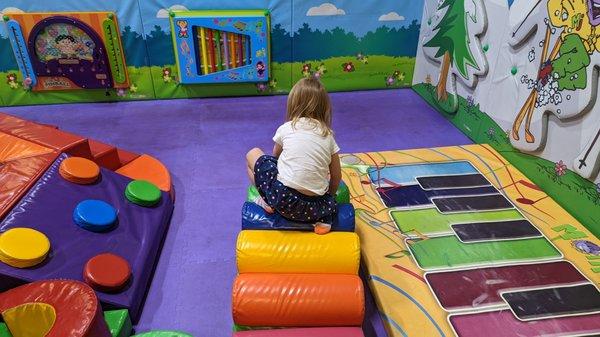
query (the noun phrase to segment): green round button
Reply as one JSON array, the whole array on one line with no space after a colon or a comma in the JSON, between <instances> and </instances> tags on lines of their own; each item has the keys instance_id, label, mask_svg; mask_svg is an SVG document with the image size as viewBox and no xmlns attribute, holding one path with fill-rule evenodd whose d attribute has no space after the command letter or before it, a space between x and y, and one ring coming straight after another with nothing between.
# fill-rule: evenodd
<instances>
[{"instance_id":1,"label":"green round button","mask_svg":"<svg viewBox=\"0 0 600 337\"><path fill-rule=\"evenodd\" d=\"M128 200L138 205L145 206L154 206L160 201L161 197L161 192L157 186L147 181L143 180L134 180L128 184L125 191L125 195Z\"/></svg>"},{"instance_id":2,"label":"green round button","mask_svg":"<svg viewBox=\"0 0 600 337\"><path fill-rule=\"evenodd\" d=\"M518 71L518 68L515 66L514 65L511 69L511 73L512 75L516 75Z\"/></svg>"}]
</instances>

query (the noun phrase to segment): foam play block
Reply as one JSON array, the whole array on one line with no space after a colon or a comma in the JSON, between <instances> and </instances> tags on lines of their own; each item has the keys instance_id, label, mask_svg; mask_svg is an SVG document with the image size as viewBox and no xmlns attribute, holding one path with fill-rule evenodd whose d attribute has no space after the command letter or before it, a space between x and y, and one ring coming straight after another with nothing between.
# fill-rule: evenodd
<instances>
[{"instance_id":1,"label":"foam play block","mask_svg":"<svg viewBox=\"0 0 600 337\"><path fill-rule=\"evenodd\" d=\"M116 172L134 180L145 180L154 184L163 191L170 192L172 187L170 174L166 167L158 160L148 155L143 154L117 170Z\"/></svg>"},{"instance_id":2,"label":"foam play block","mask_svg":"<svg viewBox=\"0 0 600 337\"><path fill-rule=\"evenodd\" d=\"M75 337L112 337L103 318L101 309L94 291L86 285L80 282L69 280L45 280L31 283L0 293L0 312L12 335L16 337L29 336L62 337L66 336Z\"/></svg>"},{"instance_id":3,"label":"foam play block","mask_svg":"<svg viewBox=\"0 0 600 337\"><path fill-rule=\"evenodd\" d=\"M14 121L15 118L7 118L9 121L9 126L3 125L0 129L2 131L31 142L62 152L81 157L92 159L92 156L88 140L83 137L51 127L27 121Z\"/></svg>"},{"instance_id":4,"label":"foam play block","mask_svg":"<svg viewBox=\"0 0 600 337\"><path fill-rule=\"evenodd\" d=\"M14 205L29 189L52 163L58 156L58 152L51 152L49 153L32 157L17 159L0 164L0 220L6 215Z\"/></svg>"},{"instance_id":5,"label":"foam play block","mask_svg":"<svg viewBox=\"0 0 600 337\"><path fill-rule=\"evenodd\" d=\"M30 142L3 132L0 132L0 163L4 163L15 159L26 158L53 152L53 149Z\"/></svg>"},{"instance_id":6,"label":"foam play block","mask_svg":"<svg viewBox=\"0 0 600 337\"><path fill-rule=\"evenodd\" d=\"M309 231L313 231L313 224L309 223L305 223L293 222L286 219L277 213L271 214L267 213L263 208L252 202L245 202L242 209L242 230L249 230L255 229L266 230L286 230ZM332 225L332 231L354 232L354 215L355 217L354 207L350 204L338 204L337 214Z\"/></svg>"},{"instance_id":7,"label":"foam play block","mask_svg":"<svg viewBox=\"0 0 600 337\"><path fill-rule=\"evenodd\" d=\"M284 329L264 330L242 331L233 333L233 337L304 337L308 336L313 337L364 337L362 329L358 327L325 327L323 328L304 328Z\"/></svg>"},{"instance_id":8,"label":"foam play block","mask_svg":"<svg viewBox=\"0 0 600 337\"><path fill-rule=\"evenodd\" d=\"M10 266L17 268L26 268L33 267L43 262L47 256L50 250L50 242L46 235L39 231L29 228L11 228L0 235L0 261Z\"/></svg>"},{"instance_id":9,"label":"foam play block","mask_svg":"<svg viewBox=\"0 0 600 337\"><path fill-rule=\"evenodd\" d=\"M160 200L161 196L161 192L157 186L150 182L143 180L134 180L127 185L125 192L125 197L131 202L138 205L146 207L151 207L157 204Z\"/></svg>"},{"instance_id":10,"label":"foam play block","mask_svg":"<svg viewBox=\"0 0 600 337\"><path fill-rule=\"evenodd\" d=\"M364 316L364 291L361 279L355 275L327 274L277 274L249 273L238 275L233 285L232 298L232 309L234 322L239 325L254 326L301 327L312 326L361 326Z\"/></svg>"},{"instance_id":11,"label":"foam play block","mask_svg":"<svg viewBox=\"0 0 600 337\"><path fill-rule=\"evenodd\" d=\"M5 323L0 323L0 337L13 337L8 329L8 328Z\"/></svg>"},{"instance_id":12,"label":"foam play block","mask_svg":"<svg viewBox=\"0 0 600 337\"><path fill-rule=\"evenodd\" d=\"M140 156L139 154L118 148L117 151L118 156L119 160L119 166L123 166L134 160Z\"/></svg>"},{"instance_id":13,"label":"foam play block","mask_svg":"<svg viewBox=\"0 0 600 337\"><path fill-rule=\"evenodd\" d=\"M100 167L92 160L80 157L70 157L63 160L60 166L59 171L60 174L64 179L73 183L82 184L92 184L99 178L100 172Z\"/></svg>"},{"instance_id":14,"label":"foam play block","mask_svg":"<svg viewBox=\"0 0 600 337\"><path fill-rule=\"evenodd\" d=\"M117 211L113 206L102 200L89 199L79 202L76 206L73 212L73 220L75 224L84 229L94 232L104 232L113 228L117 221Z\"/></svg>"},{"instance_id":15,"label":"foam play block","mask_svg":"<svg viewBox=\"0 0 600 337\"><path fill-rule=\"evenodd\" d=\"M107 292L119 292L125 287L131 276L131 268L128 262L123 258L117 255L109 253L105 253L94 256L84 265L83 275L85 282L93 288L100 291Z\"/></svg>"},{"instance_id":16,"label":"foam play block","mask_svg":"<svg viewBox=\"0 0 600 337\"><path fill-rule=\"evenodd\" d=\"M169 195L163 192L160 203L151 208L140 207L131 203L125 199L123 193L130 179L101 167L101 179L94 185L77 185L64 180L58 173L60 163L67 157L63 153L51 166L32 188L0 223L0 233L15 227L31 227L46 234L52 244L52 250L45 262L35 268L19 269L0 263L0 291L6 290L11 285L37 280L52 279L73 279L83 281L83 269L88 260L99 254L110 253L123 257L130 264L132 276L126 288L117 293L98 292L99 300L111 308L128 309L134 322L139 316L141 303L148 286L154 264L158 255L160 244L166 232L173 208L173 204ZM87 199L102 200L107 202L118 211L118 224L108 232L98 233L84 230L73 223L73 211L80 202Z\"/></svg>"},{"instance_id":17,"label":"foam play block","mask_svg":"<svg viewBox=\"0 0 600 337\"><path fill-rule=\"evenodd\" d=\"M238 236L236 250L237 266L240 273L314 273L337 274L357 274L360 261L360 246L358 234L346 232L335 232L324 235L318 235L314 233L293 231L278 231L244 230Z\"/></svg>"},{"instance_id":18,"label":"foam play block","mask_svg":"<svg viewBox=\"0 0 600 337\"><path fill-rule=\"evenodd\" d=\"M112 337L130 337L133 327L127 310L123 309L121 310L116 310L108 311L104 312L104 318L107 324Z\"/></svg>"},{"instance_id":19,"label":"foam play block","mask_svg":"<svg viewBox=\"0 0 600 337\"><path fill-rule=\"evenodd\" d=\"M113 310L104 312L104 318L107 324L112 337L129 337L133 328L127 310ZM0 337L16 337L11 334L7 327L5 323L0 323Z\"/></svg>"},{"instance_id":20,"label":"foam play block","mask_svg":"<svg viewBox=\"0 0 600 337\"><path fill-rule=\"evenodd\" d=\"M94 140L89 140L90 149L94 162L103 167L113 171L117 169L121 166L119 156L117 149L113 146Z\"/></svg>"}]
</instances>

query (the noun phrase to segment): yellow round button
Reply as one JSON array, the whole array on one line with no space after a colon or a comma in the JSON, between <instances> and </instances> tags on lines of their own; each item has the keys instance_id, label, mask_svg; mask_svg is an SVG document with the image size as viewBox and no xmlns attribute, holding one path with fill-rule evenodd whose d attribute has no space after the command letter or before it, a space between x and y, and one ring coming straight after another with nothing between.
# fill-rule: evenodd
<instances>
[{"instance_id":1,"label":"yellow round button","mask_svg":"<svg viewBox=\"0 0 600 337\"><path fill-rule=\"evenodd\" d=\"M50 249L50 242L46 235L36 230L29 228L14 228L5 232L0 235L0 261L17 268L26 268L34 266L44 261Z\"/></svg>"}]
</instances>

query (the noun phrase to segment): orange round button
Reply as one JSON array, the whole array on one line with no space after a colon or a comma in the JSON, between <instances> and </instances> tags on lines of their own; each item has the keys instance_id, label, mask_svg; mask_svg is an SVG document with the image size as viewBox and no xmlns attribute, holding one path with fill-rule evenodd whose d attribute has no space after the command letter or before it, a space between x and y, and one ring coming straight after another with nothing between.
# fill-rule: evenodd
<instances>
[{"instance_id":1,"label":"orange round button","mask_svg":"<svg viewBox=\"0 0 600 337\"><path fill-rule=\"evenodd\" d=\"M100 167L95 163L89 159L78 157L70 157L61 162L59 170L61 176L68 181L79 184L92 184L97 180L100 174Z\"/></svg>"},{"instance_id":2,"label":"orange round button","mask_svg":"<svg viewBox=\"0 0 600 337\"><path fill-rule=\"evenodd\" d=\"M85 282L93 288L100 291L109 292L117 292L121 290L125 287L131 276L131 269L128 262L123 258L117 255L109 253L103 253L92 258L85 264L83 275Z\"/></svg>"}]
</instances>

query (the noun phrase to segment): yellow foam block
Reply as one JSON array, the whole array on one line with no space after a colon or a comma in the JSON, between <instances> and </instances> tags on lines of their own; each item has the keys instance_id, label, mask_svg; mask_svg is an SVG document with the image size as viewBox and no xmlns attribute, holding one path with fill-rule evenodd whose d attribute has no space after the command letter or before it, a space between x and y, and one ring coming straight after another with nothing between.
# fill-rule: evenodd
<instances>
[{"instance_id":1,"label":"yellow foam block","mask_svg":"<svg viewBox=\"0 0 600 337\"><path fill-rule=\"evenodd\" d=\"M356 233L344 232L333 232L322 236L311 232L246 230L239 234L237 242L237 264L239 273L316 273L339 274L357 274L360 262L360 245L359 238Z\"/></svg>"},{"instance_id":2,"label":"yellow foam block","mask_svg":"<svg viewBox=\"0 0 600 337\"><path fill-rule=\"evenodd\" d=\"M34 266L44 261L50 249L50 243L48 238L42 233L36 230L29 228L14 228L5 232L0 235L0 261L17 268L26 268Z\"/></svg>"},{"instance_id":3,"label":"yellow foam block","mask_svg":"<svg viewBox=\"0 0 600 337\"><path fill-rule=\"evenodd\" d=\"M13 337L46 336L56 321L56 313L53 306L43 303L26 303L7 310L1 313L3 318Z\"/></svg>"}]
</instances>

